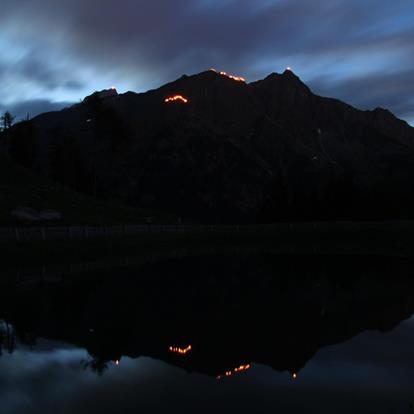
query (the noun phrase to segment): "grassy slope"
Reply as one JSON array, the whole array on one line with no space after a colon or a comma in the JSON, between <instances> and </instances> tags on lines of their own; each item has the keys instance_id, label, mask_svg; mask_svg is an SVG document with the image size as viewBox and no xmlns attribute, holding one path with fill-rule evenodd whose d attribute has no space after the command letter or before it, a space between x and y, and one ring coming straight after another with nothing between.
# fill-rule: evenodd
<instances>
[{"instance_id":1,"label":"grassy slope","mask_svg":"<svg viewBox=\"0 0 414 414\"><path fill-rule=\"evenodd\" d=\"M15 224L10 213L18 206L32 208L36 210L56 210L63 214L63 220L53 224L70 225L98 225L102 224L106 225L127 223L144 221L144 217L152 214L134 209L96 200L90 197L79 194L17 165L6 156L0 153L0 226L7 226Z\"/></svg>"}]
</instances>

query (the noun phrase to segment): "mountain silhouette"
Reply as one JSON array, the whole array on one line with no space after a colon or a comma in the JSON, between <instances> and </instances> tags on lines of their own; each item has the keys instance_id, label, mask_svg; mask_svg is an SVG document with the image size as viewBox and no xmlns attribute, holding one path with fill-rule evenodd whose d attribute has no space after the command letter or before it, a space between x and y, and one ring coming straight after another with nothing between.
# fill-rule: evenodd
<instances>
[{"instance_id":1,"label":"mountain silhouette","mask_svg":"<svg viewBox=\"0 0 414 414\"><path fill-rule=\"evenodd\" d=\"M290 69L281 74L274 73L259 81L251 83L212 70L190 76L184 76L155 90L139 94L131 92L119 94L113 89L95 93L79 104L61 111L43 114L31 120L26 132L18 125L10 130L10 153L24 164L77 190L103 199L114 199L133 206L171 213L178 216L206 222L266 222L290 220L345 219L395 219L412 218L414 209L414 129L384 109L361 111L338 100L316 96ZM31 141L32 158L22 157L19 142Z\"/></svg>"}]
</instances>

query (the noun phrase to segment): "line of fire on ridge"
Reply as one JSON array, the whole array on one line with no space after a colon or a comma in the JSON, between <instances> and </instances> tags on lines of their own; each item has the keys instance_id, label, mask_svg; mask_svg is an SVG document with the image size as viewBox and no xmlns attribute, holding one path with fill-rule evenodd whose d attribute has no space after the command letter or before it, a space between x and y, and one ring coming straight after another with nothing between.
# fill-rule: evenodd
<instances>
[{"instance_id":1,"label":"line of fire on ridge","mask_svg":"<svg viewBox=\"0 0 414 414\"><path fill-rule=\"evenodd\" d=\"M227 371L222 375L219 375L215 378L219 380L223 378L229 377L234 375L248 370L251 368L251 364L247 364L245 365L241 365L233 370Z\"/></svg>"},{"instance_id":2,"label":"line of fire on ridge","mask_svg":"<svg viewBox=\"0 0 414 414\"><path fill-rule=\"evenodd\" d=\"M214 68L209 69L214 72L219 73L220 75L228 78L238 82L246 82L246 79L243 77L239 76L231 75L226 72L222 71L219 72Z\"/></svg>"},{"instance_id":3,"label":"line of fire on ridge","mask_svg":"<svg viewBox=\"0 0 414 414\"><path fill-rule=\"evenodd\" d=\"M184 355L192 351L192 345L190 345L185 348L176 347L170 346L169 349L170 352L179 354Z\"/></svg>"}]
</instances>

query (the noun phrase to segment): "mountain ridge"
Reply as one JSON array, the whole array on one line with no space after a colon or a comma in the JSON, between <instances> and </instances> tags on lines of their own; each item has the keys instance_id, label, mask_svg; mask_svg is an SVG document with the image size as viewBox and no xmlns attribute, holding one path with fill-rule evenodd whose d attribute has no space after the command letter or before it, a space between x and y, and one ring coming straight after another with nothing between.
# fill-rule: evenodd
<instances>
[{"instance_id":1,"label":"mountain ridge","mask_svg":"<svg viewBox=\"0 0 414 414\"><path fill-rule=\"evenodd\" d=\"M115 199L134 206L153 209L165 208L170 213L203 221L226 222L235 220L252 222L265 221L324 219L409 218L414 199L411 182L414 177L414 129L382 107L365 112L336 99L318 96L290 69L281 74L273 73L262 80L248 83L243 78L211 70L190 76L185 75L156 89L143 93L128 92L120 95L113 89L97 92L85 98L83 102L59 112L46 113L31 120L31 140L37 152L30 167L79 191L106 199ZM10 133L17 143L20 125L16 125Z\"/></svg>"}]
</instances>

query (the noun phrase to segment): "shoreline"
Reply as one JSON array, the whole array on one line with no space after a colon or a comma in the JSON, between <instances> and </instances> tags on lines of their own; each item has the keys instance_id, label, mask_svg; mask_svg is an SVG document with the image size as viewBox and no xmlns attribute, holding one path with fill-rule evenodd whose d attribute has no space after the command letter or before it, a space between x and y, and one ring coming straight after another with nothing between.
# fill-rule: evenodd
<instances>
[{"instance_id":1,"label":"shoreline","mask_svg":"<svg viewBox=\"0 0 414 414\"><path fill-rule=\"evenodd\" d=\"M0 241L0 245L3 269L48 264L77 263L85 261L98 261L132 257L140 257L163 256L165 252L183 251L187 254L193 252L214 254L230 249L261 250L271 249L275 254L344 255L384 255L410 258L414 256L414 222L352 223L334 223L301 223L266 226L241 226L237 229L233 226L215 226L214 230L204 231L198 226L198 230L193 226L181 226L178 231L156 231L153 226L150 231L127 235L120 233L112 235L108 232L94 238L91 232L89 238L53 240L51 239L7 240Z\"/></svg>"}]
</instances>

